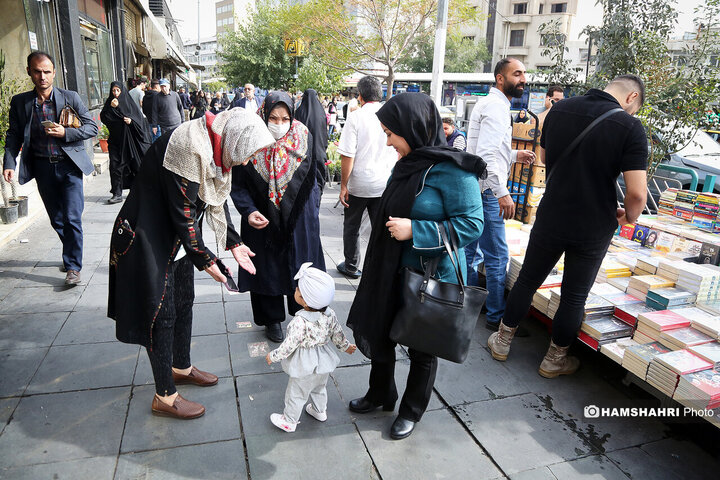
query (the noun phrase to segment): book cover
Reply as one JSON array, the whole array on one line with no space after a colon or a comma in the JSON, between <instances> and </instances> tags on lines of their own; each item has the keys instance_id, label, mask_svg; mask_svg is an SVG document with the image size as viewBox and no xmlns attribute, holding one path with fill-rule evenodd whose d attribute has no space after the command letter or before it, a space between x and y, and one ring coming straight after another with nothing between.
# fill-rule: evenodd
<instances>
[{"instance_id":1,"label":"book cover","mask_svg":"<svg viewBox=\"0 0 720 480\"><path fill-rule=\"evenodd\" d=\"M705 394L706 398L713 399L720 398L720 372L714 369L709 369L684 375L683 374L683 379L690 383L691 385Z\"/></svg>"},{"instance_id":2,"label":"book cover","mask_svg":"<svg viewBox=\"0 0 720 480\"><path fill-rule=\"evenodd\" d=\"M602 340L623 337L627 337L632 336L633 328L624 322L610 316L585 321L581 327L584 331L597 340Z\"/></svg>"},{"instance_id":3,"label":"book cover","mask_svg":"<svg viewBox=\"0 0 720 480\"><path fill-rule=\"evenodd\" d=\"M682 328L674 329L661 332L661 338L665 339L671 342L684 348L713 342L714 339L691 327L684 327Z\"/></svg>"},{"instance_id":4,"label":"book cover","mask_svg":"<svg viewBox=\"0 0 720 480\"><path fill-rule=\"evenodd\" d=\"M578 334L578 340L585 344L591 348L597 351L599 348L599 344L598 340L594 339L591 337L586 333L581 330Z\"/></svg>"},{"instance_id":5,"label":"book cover","mask_svg":"<svg viewBox=\"0 0 720 480\"><path fill-rule=\"evenodd\" d=\"M702 344L688 347L688 350L707 361L713 364L715 369L720 366L720 343L716 341L705 343Z\"/></svg>"},{"instance_id":6,"label":"book cover","mask_svg":"<svg viewBox=\"0 0 720 480\"><path fill-rule=\"evenodd\" d=\"M656 355L653 360L668 368L674 372L681 375L709 369L712 368L712 364L684 349Z\"/></svg>"},{"instance_id":7,"label":"book cover","mask_svg":"<svg viewBox=\"0 0 720 480\"><path fill-rule=\"evenodd\" d=\"M641 244L648 248L655 248L660 236L660 231L656 230L657 229L650 228L647 234L645 241Z\"/></svg>"},{"instance_id":8,"label":"book cover","mask_svg":"<svg viewBox=\"0 0 720 480\"><path fill-rule=\"evenodd\" d=\"M671 350L658 342L651 342L653 343L642 344L631 346L626 349L626 355L629 354L636 357L645 363L649 364L652 359L661 354L671 352Z\"/></svg>"},{"instance_id":9,"label":"book cover","mask_svg":"<svg viewBox=\"0 0 720 480\"><path fill-rule=\"evenodd\" d=\"M657 241L655 245L655 249L663 252L669 252L671 251L675 241L678 238L678 236L668 232L663 231L659 233Z\"/></svg>"},{"instance_id":10,"label":"book cover","mask_svg":"<svg viewBox=\"0 0 720 480\"><path fill-rule=\"evenodd\" d=\"M718 265L720 258L720 246L712 243L703 243L701 247L700 253L698 257L698 263L707 264Z\"/></svg>"},{"instance_id":11,"label":"book cover","mask_svg":"<svg viewBox=\"0 0 720 480\"><path fill-rule=\"evenodd\" d=\"M620 237L624 238L631 241L635 230L635 225L631 224L621 226Z\"/></svg>"},{"instance_id":12,"label":"book cover","mask_svg":"<svg viewBox=\"0 0 720 480\"><path fill-rule=\"evenodd\" d=\"M641 300L629 294L621 293L623 292L611 295L603 295L603 299L604 298L609 301L615 306L621 306L642 303Z\"/></svg>"},{"instance_id":13,"label":"book cover","mask_svg":"<svg viewBox=\"0 0 720 480\"><path fill-rule=\"evenodd\" d=\"M653 329L662 331L677 328L690 326L690 320L678 314L673 310L664 310L660 311L640 313L638 316L638 322L646 324Z\"/></svg>"},{"instance_id":14,"label":"book cover","mask_svg":"<svg viewBox=\"0 0 720 480\"><path fill-rule=\"evenodd\" d=\"M645 313L648 313L656 311L643 303L636 303L634 304L629 304L615 307L614 316L619 319L632 326L636 326L638 319L638 315Z\"/></svg>"},{"instance_id":15,"label":"book cover","mask_svg":"<svg viewBox=\"0 0 720 480\"><path fill-rule=\"evenodd\" d=\"M643 245L645 241L650 229L648 227L637 224L639 225L636 225L632 235L631 240L639 243Z\"/></svg>"}]
</instances>

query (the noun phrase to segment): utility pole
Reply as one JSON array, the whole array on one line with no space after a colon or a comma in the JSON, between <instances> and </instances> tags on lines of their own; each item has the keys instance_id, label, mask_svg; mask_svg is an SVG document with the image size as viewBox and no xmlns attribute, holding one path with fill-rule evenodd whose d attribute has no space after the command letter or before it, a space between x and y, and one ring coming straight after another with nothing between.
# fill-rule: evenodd
<instances>
[{"instance_id":1,"label":"utility pole","mask_svg":"<svg viewBox=\"0 0 720 480\"><path fill-rule=\"evenodd\" d=\"M438 0L438 13L435 38L433 65L431 88L431 96L438 107L442 105L443 89L443 80L444 62L446 43L448 12L448 0Z\"/></svg>"},{"instance_id":2,"label":"utility pole","mask_svg":"<svg viewBox=\"0 0 720 480\"><path fill-rule=\"evenodd\" d=\"M197 16L198 20L197 41L197 64L200 65L201 46L200 39L200 0L197 0ZM201 90L201 71L202 70L198 69L197 75L198 89Z\"/></svg>"}]
</instances>

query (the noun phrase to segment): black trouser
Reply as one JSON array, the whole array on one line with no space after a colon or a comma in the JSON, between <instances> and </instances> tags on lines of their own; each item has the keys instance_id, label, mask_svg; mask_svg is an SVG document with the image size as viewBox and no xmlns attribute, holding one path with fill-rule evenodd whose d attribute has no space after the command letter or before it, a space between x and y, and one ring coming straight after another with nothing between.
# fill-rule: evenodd
<instances>
[{"instance_id":1,"label":"black trouser","mask_svg":"<svg viewBox=\"0 0 720 480\"><path fill-rule=\"evenodd\" d=\"M343 234L343 240L345 264L346 268L352 272L356 271L360 265L360 234L359 232L362 221L363 212L367 209L371 224L375 218L380 202L380 197L370 198L366 198L349 195L348 203L349 207L344 207Z\"/></svg>"},{"instance_id":2,"label":"black trouser","mask_svg":"<svg viewBox=\"0 0 720 480\"><path fill-rule=\"evenodd\" d=\"M430 401L436 375L438 362L435 356L414 350L408 349L411 363L406 388L399 409L399 417L416 422L420 421ZM395 363L394 350L390 356L391 360L387 362L372 361L369 382L369 389L365 398L373 403L392 404L397 400L398 395L394 377Z\"/></svg>"},{"instance_id":3,"label":"black trouser","mask_svg":"<svg viewBox=\"0 0 720 480\"><path fill-rule=\"evenodd\" d=\"M121 196L123 187L123 174L124 166L122 160L121 150L122 150L121 146L117 146L112 144L108 144L109 162L109 168L111 187L110 193L114 196Z\"/></svg>"},{"instance_id":4,"label":"black trouser","mask_svg":"<svg viewBox=\"0 0 720 480\"><path fill-rule=\"evenodd\" d=\"M286 318L286 314L283 295L273 296L258 294L251 291L250 295L254 321L256 325L263 326L275 323L282 323ZM287 304L288 312L292 317L297 311L303 308L295 302L294 295L287 295Z\"/></svg>"},{"instance_id":5,"label":"black trouser","mask_svg":"<svg viewBox=\"0 0 720 480\"><path fill-rule=\"evenodd\" d=\"M194 299L194 276L193 265L187 256L172 264L168 273L168 282L162 306L153 326L152 350L147 350L153 373L157 395L171 395L176 392L172 374L172 367L183 369L191 367L190 354L192 323L192 310Z\"/></svg>"},{"instance_id":6,"label":"black trouser","mask_svg":"<svg viewBox=\"0 0 720 480\"><path fill-rule=\"evenodd\" d=\"M527 313L532 301L533 295L550 273L564 252L565 255L560 304L553 320L552 329L552 337L555 344L562 347L569 346L576 337L582 323L585 303L606 253L612 236L593 242L582 242L555 238L544 235L534 229L531 234L522 268L516 281L508 297L503 323L509 327L516 327Z\"/></svg>"}]
</instances>

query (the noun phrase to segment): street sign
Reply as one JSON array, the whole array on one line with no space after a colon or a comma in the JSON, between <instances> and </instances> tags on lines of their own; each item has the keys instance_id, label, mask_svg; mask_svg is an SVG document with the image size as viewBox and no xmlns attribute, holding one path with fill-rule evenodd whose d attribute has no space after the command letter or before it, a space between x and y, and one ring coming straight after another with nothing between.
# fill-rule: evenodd
<instances>
[{"instance_id":1,"label":"street sign","mask_svg":"<svg viewBox=\"0 0 720 480\"><path fill-rule=\"evenodd\" d=\"M304 40L300 39L284 39L284 45L286 53L290 56L305 56L307 53L307 44Z\"/></svg>"}]
</instances>

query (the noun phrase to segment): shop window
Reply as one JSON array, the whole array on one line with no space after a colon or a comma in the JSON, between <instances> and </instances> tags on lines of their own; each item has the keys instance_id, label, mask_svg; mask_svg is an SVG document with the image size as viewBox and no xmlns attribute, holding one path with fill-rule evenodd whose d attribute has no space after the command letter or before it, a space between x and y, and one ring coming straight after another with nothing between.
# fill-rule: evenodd
<instances>
[{"instance_id":1,"label":"shop window","mask_svg":"<svg viewBox=\"0 0 720 480\"><path fill-rule=\"evenodd\" d=\"M524 30L511 30L510 35L510 39L509 46L514 47L519 47L523 46L524 42Z\"/></svg>"},{"instance_id":2,"label":"shop window","mask_svg":"<svg viewBox=\"0 0 720 480\"><path fill-rule=\"evenodd\" d=\"M567 3L555 3L551 5L551 13L566 13L567 11Z\"/></svg>"},{"instance_id":3,"label":"shop window","mask_svg":"<svg viewBox=\"0 0 720 480\"><path fill-rule=\"evenodd\" d=\"M25 14L31 50L32 51L43 51L49 53L54 59L56 74L54 85L63 88L64 86L64 78L61 53L58 40L55 15L51 4L34 0L24 0ZM23 55L23 64L25 60Z\"/></svg>"},{"instance_id":4,"label":"shop window","mask_svg":"<svg viewBox=\"0 0 720 480\"><path fill-rule=\"evenodd\" d=\"M103 0L78 0L78 7L79 11L85 14L89 17L103 25L107 26L107 21L105 9Z\"/></svg>"},{"instance_id":5,"label":"shop window","mask_svg":"<svg viewBox=\"0 0 720 480\"><path fill-rule=\"evenodd\" d=\"M517 15L522 14L526 14L527 12L527 8L528 4L526 3L515 3L517 4L513 4L513 14Z\"/></svg>"},{"instance_id":6,"label":"shop window","mask_svg":"<svg viewBox=\"0 0 720 480\"><path fill-rule=\"evenodd\" d=\"M83 44L86 78L88 94L88 109L101 107L110 90L110 85L114 78L114 70L111 39L108 30L85 21L81 21L81 37Z\"/></svg>"}]
</instances>

